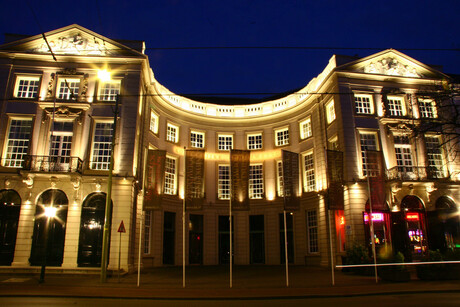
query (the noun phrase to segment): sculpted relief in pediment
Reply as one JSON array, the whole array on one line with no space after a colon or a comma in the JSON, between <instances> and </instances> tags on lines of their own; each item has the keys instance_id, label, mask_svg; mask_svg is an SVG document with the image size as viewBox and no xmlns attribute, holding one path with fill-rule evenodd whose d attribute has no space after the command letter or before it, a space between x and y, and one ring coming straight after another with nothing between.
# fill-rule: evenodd
<instances>
[{"instance_id":1,"label":"sculpted relief in pediment","mask_svg":"<svg viewBox=\"0 0 460 307\"><path fill-rule=\"evenodd\" d=\"M108 48L102 40L96 38L92 39L83 38L80 34L77 34L72 36L62 37L55 39L48 40L49 45L54 54L58 54L81 55L96 55L103 56L108 54L109 52ZM49 53L50 49L45 41L40 46L30 51L32 52L37 53Z\"/></svg>"},{"instance_id":2,"label":"sculpted relief in pediment","mask_svg":"<svg viewBox=\"0 0 460 307\"><path fill-rule=\"evenodd\" d=\"M419 78L423 76L417 72L416 68L412 67L408 65L404 65L395 58L388 57L383 59L371 62L363 68L365 73L369 73L389 75L398 76L415 77Z\"/></svg>"}]
</instances>

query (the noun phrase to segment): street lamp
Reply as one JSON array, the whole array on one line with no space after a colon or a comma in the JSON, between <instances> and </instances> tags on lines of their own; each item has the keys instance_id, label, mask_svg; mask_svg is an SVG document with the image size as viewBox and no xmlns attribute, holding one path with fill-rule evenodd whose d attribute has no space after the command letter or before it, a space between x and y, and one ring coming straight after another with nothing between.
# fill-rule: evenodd
<instances>
[{"instance_id":1,"label":"street lamp","mask_svg":"<svg viewBox=\"0 0 460 307\"><path fill-rule=\"evenodd\" d=\"M39 283L43 283L44 282L46 266L48 250L49 240L49 231L50 223L54 218L56 216L57 208L52 205L48 205L50 206L44 207L44 214L47 219L45 229L44 249L43 258L43 262L41 268Z\"/></svg>"}]
</instances>

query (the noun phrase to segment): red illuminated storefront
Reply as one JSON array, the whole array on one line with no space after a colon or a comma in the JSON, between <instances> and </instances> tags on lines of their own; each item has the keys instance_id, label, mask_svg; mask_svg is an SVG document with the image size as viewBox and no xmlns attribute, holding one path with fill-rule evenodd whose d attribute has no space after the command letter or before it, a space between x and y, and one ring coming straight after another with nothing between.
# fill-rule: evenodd
<instances>
[{"instance_id":1,"label":"red illuminated storefront","mask_svg":"<svg viewBox=\"0 0 460 307\"><path fill-rule=\"evenodd\" d=\"M372 219L374 231L374 240L377 252L383 247L387 244L391 244L391 215L387 204L385 204L384 210L372 210ZM366 244L370 250L372 246L371 236L370 219L371 214L370 213L369 203L367 202L365 207L366 211L363 214L363 219L365 232L365 236Z\"/></svg>"}]
</instances>

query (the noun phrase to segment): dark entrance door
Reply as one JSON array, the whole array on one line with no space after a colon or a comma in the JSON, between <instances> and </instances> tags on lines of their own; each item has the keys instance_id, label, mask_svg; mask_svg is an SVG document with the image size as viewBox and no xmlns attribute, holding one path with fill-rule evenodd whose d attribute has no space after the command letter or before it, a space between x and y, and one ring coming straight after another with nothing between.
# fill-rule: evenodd
<instances>
[{"instance_id":1,"label":"dark entrance door","mask_svg":"<svg viewBox=\"0 0 460 307\"><path fill-rule=\"evenodd\" d=\"M203 264L203 215L196 215L190 214L189 233L189 264Z\"/></svg>"},{"instance_id":2,"label":"dark entrance door","mask_svg":"<svg viewBox=\"0 0 460 307\"><path fill-rule=\"evenodd\" d=\"M288 212L286 213L287 243L288 259L288 263L293 263L294 259L294 249L293 220L293 216ZM284 224L284 215L283 213L279 214L280 237L280 254L281 264L285 263L285 247Z\"/></svg>"},{"instance_id":3,"label":"dark entrance door","mask_svg":"<svg viewBox=\"0 0 460 307\"><path fill-rule=\"evenodd\" d=\"M265 255L264 232L264 215L254 215L250 217L249 221L250 241L250 264L265 264Z\"/></svg>"},{"instance_id":4,"label":"dark entrance door","mask_svg":"<svg viewBox=\"0 0 460 307\"><path fill-rule=\"evenodd\" d=\"M13 190L2 190L0 193L0 265L5 265L10 266L13 260L18 226L21 201L19 194Z\"/></svg>"},{"instance_id":5,"label":"dark entrance door","mask_svg":"<svg viewBox=\"0 0 460 307\"><path fill-rule=\"evenodd\" d=\"M164 221L163 244L163 264L174 265L175 255L174 253L175 249L175 218L176 214L173 212L164 212Z\"/></svg>"},{"instance_id":6,"label":"dark entrance door","mask_svg":"<svg viewBox=\"0 0 460 307\"><path fill-rule=\"evenodd\" d=\"M230 258L230 229L229 216L219 216L218 222L219 250L219 264L229 264ZM232 232L234 232L233 223L233 218L232 221ZM232 242L234 242L234 235L232 235ZM233 247L234 250L234 244Z\"/></svg>"},{"instance_id":7,"label":"dark entrance door","mask_svg":"<svg viewBox=\"0 0 460 307\"><path fill-rule=\"evenodd\" d=\"M43 265L43 261L46 251L46 266L61 266L63 261L67 213L68 209L68 201L67 197L63 191L55 189L51 189L42 193L38 200L36 208L34 228L30 261L31 265ZM56 208L56 216L51 218L45 217L45 207L49 207Z\"/></svg>"},{"instance_id":8,"label":"dark entrance door","mask_svg":"<svg viewBox=\"0 0 460 307\"><path fill-rule=\"evenodd\" d=\"M446 196L441 196L436 202L436 210L434 211L427 212L429 231L429 246L431 250L439 250L442 252L449 250L453 250L460 247L460 222L456 204L452 199Z\"/></svg>"},{"instance_id":9,"label":"dark entrance door","mask_svg":"<svg viewBox=\"0 0 460 307\"><path fill-rule=\"evenodd\" d=\"M79 242L78 258L77 262L80 267L101 267L101 261L104 223L105 213L106 195L101 193L93 193L87 197L82 206L80 229Z\"/></svg>"}]
</instances>

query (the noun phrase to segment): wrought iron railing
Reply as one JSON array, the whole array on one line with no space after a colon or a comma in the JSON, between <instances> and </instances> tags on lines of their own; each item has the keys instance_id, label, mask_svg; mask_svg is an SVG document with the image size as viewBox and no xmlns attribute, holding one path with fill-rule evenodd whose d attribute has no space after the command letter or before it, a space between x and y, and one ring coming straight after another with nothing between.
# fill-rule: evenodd
<instances>
[{"instance_id":1,"label":"wrought iron railing","mask_svg":"<svg viewBox=\"0 0 460 307\"><path fill-rule=\"evenodd\" d=\"M45 156L27 155L29 156L24 156L24 160L22 166L24 170L32 171L51 172L75 172L82 173L82 160L77 157L71 157L49 156Z\"/></svg>"},{"instance_id":2,"label":"wrought iron railing","mask_svg":"<svg viewBox=\"0 0 460 307\"><path fill-rule=\"evenodd\" d=\"M387 179L392 180L415 181L422 180L443 179L448 177L447 172L443 169L438 167L430 166L423 167L407 166L397 166L392 168L387 171Z\"/></svg>"}]
</instances>

